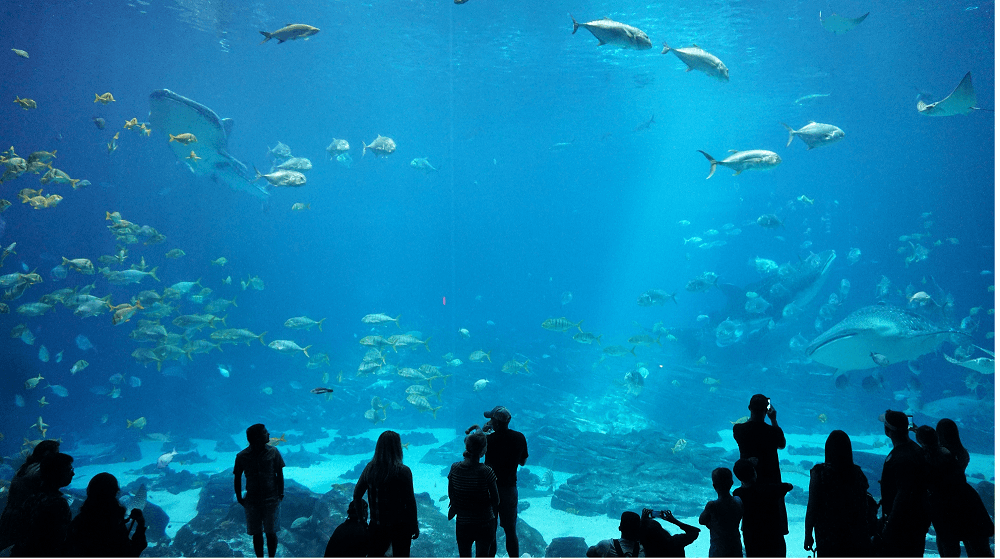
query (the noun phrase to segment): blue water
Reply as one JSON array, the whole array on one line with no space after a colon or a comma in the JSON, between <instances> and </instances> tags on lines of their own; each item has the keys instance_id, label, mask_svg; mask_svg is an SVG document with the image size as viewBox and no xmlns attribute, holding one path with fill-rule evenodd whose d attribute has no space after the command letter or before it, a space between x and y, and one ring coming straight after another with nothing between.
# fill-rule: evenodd
<instances>
[{"instance_id":1,"label":"blue water","mask_svg":"<svg viewBox=\"0 0 1000 559\"><path fill-rule=\"evenodd\" d=\"M610 394L662 431L701 440L744 414L751 393L771 395L787 432L876 434L878 413L908 405L897 397L914 378L904 363L886 368L884 387L867 392L857 371L843 390L820 364L790 365L789 340L798 333L811 341L819 308L846 278L852 289L825 328L876 300L875 285L883 275L893 282L888 301L902 306L915 290L955 301L938 322L952 329L977 306L975 343L992 350L994 243L994 112L931 119L915 111L918 90L943 99L970 70L981 107L994 108L994 4L909 2L894 7L848 2L834 7L849 17L872 11L859 28L837 37L820 27L816 2L685 2L491 2L253 2L132 1L5 3L0 99L32 98L37 110L0 103L0 141L23 157L36 150L58 150L53 165L93 185L75 192L64 184L44 188L65 198L57 207L36 211L16 200L19 189L39 187L30 172L0 186L0 196L14 202L0 220L0 244L18 243L0 274L36 269L44 278L0 316L0 331L24 322L37 337L34 345L0 336L3 408L1 454L15 455L41 412L53 438L106 441L139 436L125 422L145 416L148 431L220 439L260 420L275 434L309 425L355 433L371 426L363 416L375 394L404 408L388 411L387 428L467 427L494 405L505 404L516 414L566 412L567 397L597 403ZM133 361L132 321L113 327L110 314L80 320L62 305L40 318L21 317L15 310L53 290L96 282L93 293L121 304L141 291L199 279L217 298L237 299L225 322L330 354L330 367L308 371L303 356L285 356L254 342L163 365L170 377ZM148 120L150 92L166 87L236 121L228 149L239 160L266 170L268 148L280 141L314 163L301 189L276 189L267 203L192 174L172 153L161 130L147 137L121 127L130 118ZM726 305L720 290L689 293L686 282L709 270L723 282L743 286L761 277L747 261L759 257L792 264L825 249L839 255L818 297L798 316L760 338L720 349L711 334ZM406 381L393 375L355 377L365 334L418 331L431 345L388 355L400 367L432 363L451 375L436 420L405 403ZM100 274L55 280L49 272L63 257L97 259L116 250L106 211L167 235L163 245L129 244L126 268L144 258L163 281L112 287ZM966 446L992 454L994 431L992 375L971 392L965 369L948 364L939 352L921 357L921 401L974 394L989 412L961 418ZM542 320L564 316L615 345L661 321L679 340L601 361L601 349L540 328ZM655 47L642 52L603 47L584 29L573 35L569 12L581 22L607 16L645 30ZM709 173L700 149L722 159L730 149L769 149L784 160L775 170ZM727 63L731 81L722 84L659 52L662 41L679 48L696 43ZM840 143L810 151L798 138L787 148L783 121L797 129L811 121L836 124L847 133ZM322 29L309 40L260 44L259 30L274 30L292 21ZM898 237L927 232L928 259L907 265ZM625 400L621 379L639 361L651 371L641 395ZM361 157L360 144L381 134L394 138L399 149L385 159ZM115 373L142 378L114 399L90 392ZM635 299L649 288L677 292L677 305L639 307ZM347 169L326 157L331 137L349 140L354 164ZM286 330L284 320L302 315L325 320L322 332ZM401 330L361 324L360 317L377 311L400 317ZM529 358L531 374L506 375L500 365ZM311 394L328 370L334 399ZM764 230L754 220L774 212L785 227ZM41 344L66 356L59 364L38 359ZM705 250L683 240L695 236L728 243ZM424 156L440 171L422 174L408 163ZM242 290L239 282L259 275L265 290ZM469 363L472 350L491 351L492 363ZM83 353L73 341L81 333L97 348ZM111 91L117 102L95 105L92 95ZM81 357L91 366L75 376L67 371ZM69 397L54 396L46 382L67 387ZM465 364L448 368L442 355L451 352ZM809 94L829 94L803 106L793 101ZM163 257L173 247L188 253L177 261ZM31 391L23 382L40 374L46 379ZM109 155L106 145L117 131L119 148ZM485 391L472 392L477 379L492 381ZM307 212L291 212L295 202L312 204ZM219 363L232 366L229 379L218 374ZM846 256L853 247L862 252L855 265ZM208 263L222 255L229 261L222 269ZM182 312L202 312L188 300ZM937 421L917 412L917 424ZM387 377L389 388L368 387ZM725 223L743 231L726 236Z\"/></svg>"}]
</instances>

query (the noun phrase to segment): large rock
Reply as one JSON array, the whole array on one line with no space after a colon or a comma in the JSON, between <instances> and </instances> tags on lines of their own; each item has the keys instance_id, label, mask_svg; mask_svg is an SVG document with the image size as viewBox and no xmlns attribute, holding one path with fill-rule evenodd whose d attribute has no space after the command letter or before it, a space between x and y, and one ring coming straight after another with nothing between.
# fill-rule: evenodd
<instances>
[{"instance_id":1,"label":"large rock","mask_svg":"<svg viewBox=\"0 0 1000 559\"><path fill-rule=\"evenodd\" d=\"M557 537L552 540L545 550L544 557L584 557L589 547L583 537Z\"/></svg>"}]
</instances>

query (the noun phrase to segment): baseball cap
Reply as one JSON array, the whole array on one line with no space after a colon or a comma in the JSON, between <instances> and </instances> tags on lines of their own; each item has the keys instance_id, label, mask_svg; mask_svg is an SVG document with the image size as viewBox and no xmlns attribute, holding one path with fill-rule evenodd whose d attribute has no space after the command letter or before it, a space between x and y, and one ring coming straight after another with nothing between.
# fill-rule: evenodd
<instances>
[{"instance_id":1,"label":"baseball cap","mask_svg":"<svg viewBox=\"0 0 1000 559\"><path fill-rule=\"evenodd\" d=\"M484 417L506 424L511 420L511 414L506 407L501 406L497 406L489 411L484 412Z\"/></svg>"}]
</instances>

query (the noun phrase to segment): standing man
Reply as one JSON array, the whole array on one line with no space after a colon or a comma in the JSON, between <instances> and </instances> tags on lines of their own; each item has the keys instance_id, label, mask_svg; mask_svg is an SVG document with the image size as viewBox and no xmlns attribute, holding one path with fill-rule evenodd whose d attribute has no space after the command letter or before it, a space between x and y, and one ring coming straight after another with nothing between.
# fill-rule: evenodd
<instances>
[{"instance_id":1,"label":"standing man","mask_svg":"<svg viewBox=\"0 0 1000 559\"><path fill-rule=\"evenodd\" d=\"M890 438L893 446L884 463L880 484L882 516L880 520L882 540L881 555L887 557L921 557L924 553L926 535L931 523L927 508L927 488L928 466L920 446L909 438L909 419L903 412L888 410L879 418L884 424L885 435Z\"/></svg>"},{"instance_id":2,"label":"standing man","mask_svg":"<svg viewBox=\"0 0 1000 559\"><path fill-rule=\"evenodd\" d=\"M487 448L484 462L494 470L500 500L499 511L499 525L504 528L508 556L512 558L520 557L518 536L516 531L518 496L516 474L518 466L523 466L528 456L526 440L522 433L508 428L512 416L504 406L497 406L493 410L484 412L484 417L489 418L483 430L488 433L487 440Z\"/></svg>"},{"instance_id":3,"label":"standing man","mask_svg":"<svg viewBox=\"0 0 1000 559\"><path fill-rule=\"evenodd\" d=\"M739 447L740 459L747 459L754 463L756 489L760 497L760 506L756 508L761 512L768 527L767 536L757 541L744 540L747 557L758 556L786 557L786 544L783 536L788 533L787 518L784 496L787 491L787 486L782 484L777 451L786 447L786 441L783 431L776 423L776 410L771 406L770 399L762 394L754 394L750 400L748 407L750 414L749 420L744 423L733 425L733 436ZM770 418L770 425L765 421L765 417Z\"/></svg>"},{"instance_id":4,"label":"standing man","mask_svg":"<svg viewBox=\"0 0 1000 559\"><path fill-rule=\"evenodd\" d=\"M267 537L268 557L275 557L277 549L277 532L279 528L279 505L284 496L283 460L277 448L269 445L269 433L263 424L254 424L245 430L249 447L239 452L236 457L234 468L234 488L238 503L244 507L247 524L247 534L252 536L254 550L257 557L264 557L264 533ZM247 480L245 497L242 490L242 477L245 473Z\"/></svg>"}]
</instances>

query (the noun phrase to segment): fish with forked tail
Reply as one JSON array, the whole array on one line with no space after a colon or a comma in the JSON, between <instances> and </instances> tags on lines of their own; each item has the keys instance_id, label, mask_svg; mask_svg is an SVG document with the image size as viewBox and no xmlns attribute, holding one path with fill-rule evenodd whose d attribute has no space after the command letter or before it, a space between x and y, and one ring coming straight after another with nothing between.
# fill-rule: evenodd
<instances>
[{"instance_id":1,"label":"fish with forked tail","mask_svg":"<svg viewBox=\"0 0 1000 559\"><path fill-rule=\"evenodd\" d=\"M321 31L317 28L304 24L287 24L287 25L273 32L259 31L265 38L260 44L267 42L272 39L277 39L279 44L289 40L294 40L300 38L307 40L311 36Z\"/></svg>"},{"instance_id":2,"label":"fish with forked tail","mask_svg":"<svg viewBox=\"0 0 1000 559\"><path fill-rule=\"evenodd\" d=\"M687 65L687 72L694 70L700 71L713 78L727 82L729 81L729 73L728 69L722 61L717 57L695 45L685 48L671 48L664 42L661 54L665 54L671 52Z\"/></svg>"},{"instance_id":3,"label":"fish with forked tail","mask_svg":"<svg viewBox=\"0 0 1000 559\"><path fill-rule=\"evenodd\" d=\"M730 155L723 160L719 161L704 151L697 150L708 159L711 165L709 174L706 179L711 178L714 174L717 165L727 167L735 171L734 176L738 175L745 170L752 169L770 169L776 167L782 161L779 155L773 152L765 150L751 150L743 151L731 150Z\"/></svg>"},{"instance_id":4,"label":"fish with forked tail","mask_svg":"<svg viewBox=\"0 0 1000 559\"><path fill-rule=\"evenodd\" d=\"M645 50L652 48L652 44L646 33L635 27L605 18L585 23L579 23L571 16L573 23L573 35L581 26L591 32L599 41L598 47L607 44L616 45L624 49Z\"/></svg>"}]
</instances>

